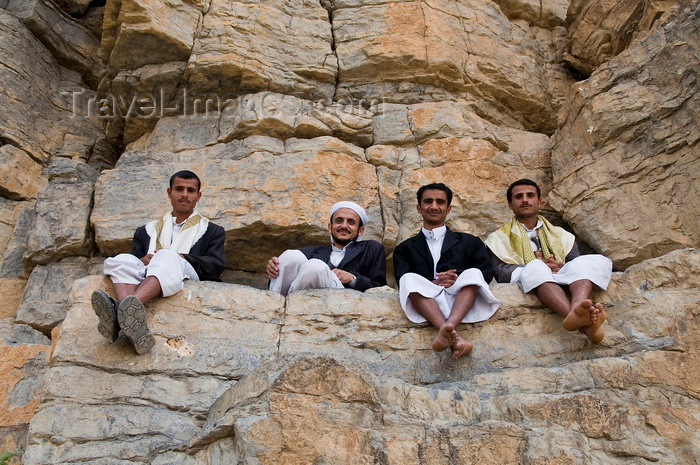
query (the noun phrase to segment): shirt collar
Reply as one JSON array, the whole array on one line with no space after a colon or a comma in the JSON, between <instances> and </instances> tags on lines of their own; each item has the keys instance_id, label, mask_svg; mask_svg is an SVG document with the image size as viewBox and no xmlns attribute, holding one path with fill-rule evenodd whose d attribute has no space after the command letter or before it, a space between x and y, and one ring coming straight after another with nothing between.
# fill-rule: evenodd
<instances>
[{"instance_id":1,"label":"shirt collar","mask_svg":"<svg viewBox=\"0 0 700 465\"><path fill-rule=\"evenodd\" d=\"M429 230L425 228L422 228L422 231L427 240L434 241L438 240L444 237L447 229L445 225Z\"/></svg>"}]
</instances>

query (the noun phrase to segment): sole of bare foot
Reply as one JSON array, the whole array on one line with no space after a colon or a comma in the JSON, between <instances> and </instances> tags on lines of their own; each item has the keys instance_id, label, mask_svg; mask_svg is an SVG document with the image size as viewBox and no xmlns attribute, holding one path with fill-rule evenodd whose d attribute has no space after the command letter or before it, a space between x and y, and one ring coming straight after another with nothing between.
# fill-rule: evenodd
<instances>
[{"instance_id":1,"label":"sole of bare foot","mask_svg":"<svg viewBox=\"0 0 700 465\"><path fill-rule=\"evenodd\" d=\"M441 352L448 348L453 346L453 338L452 333L454 330L454 325L450 323L444 323L440 328L437 335L432 342L432 348L436 351Z\"/></svg>"},{"instance_id":2,"label":"sole of bare foot","mask_svg":"<svg viewBox=\"0 0 700 465\"><path fill-rule=\"evenodd\" d=\"M569 312L561 325L568 331L573 331L583 327L591 326L594 318L594 314L597 314L598 310L593 304L592 300L586 299Z\"/></svg>"},{"instance_id":3,"label":"sole of bare foot","mask_svg":"<svg viewBox=\"0 0 700 465\"><path fill-rule=\"evenodd\" d=\"M581 328L583 333L586 335L593 344L599 344L604 338L604 330L600 327L606 319L606 314L603 307L601 303L596 303L594 307L598 310L598 314L597 321L593 324L585 328Z\"/></svg>"},{"instance_id":4,"label":"sole of bare foot","mask_svg":"<svg viewBox=\"0 0 700 465\"><path fill-rule=\"evenodd\" d=\"M452 348L452 359L456 360L465 355L469 355L473 349L473 344L468 341L457 335L457 339Z\"/></svg>"}]
</instances>

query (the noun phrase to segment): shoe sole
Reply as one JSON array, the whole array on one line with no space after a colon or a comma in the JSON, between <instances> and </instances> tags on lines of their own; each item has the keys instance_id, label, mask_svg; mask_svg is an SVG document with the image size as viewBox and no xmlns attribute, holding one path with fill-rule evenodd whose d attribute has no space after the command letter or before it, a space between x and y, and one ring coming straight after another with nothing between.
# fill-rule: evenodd
<instances>
[{"instance_id":1,"label":"shoe sole","mask_svg":"<svg viewBox=\"0 0 700 465\"><path fill-rule=\"evenodd\" d=\"M112 301L107 294L100 290L97 290L92 293L91 299L92 307L99 320L98 325L98 332L104 337L112 342L116 341L119 330L117 324L114 306Z\"/></svg>"},{"instance_id":2,"label":"shoe sole","mask_svg":"<svg viewBox=\"0 0 700 465\"><path fill-rule=\"evenodd\" d=\"M124 334L132 343L135 349L138 354L143 354L151 350L155 343L155 339L148 329L146 322L146 311L139 299L133 296L127 296L120 304L117 311L117 315L120 328Z\"/></svg>"}]
</instances>

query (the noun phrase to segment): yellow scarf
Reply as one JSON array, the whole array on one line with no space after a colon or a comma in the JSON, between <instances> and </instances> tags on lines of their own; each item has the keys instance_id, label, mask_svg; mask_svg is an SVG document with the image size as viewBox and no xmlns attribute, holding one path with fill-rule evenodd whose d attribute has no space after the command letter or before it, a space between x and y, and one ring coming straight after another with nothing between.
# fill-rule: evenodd
<instances>
[{"instance_id":1,"label":"yellow scarf","mask_svg":"<svg viewBox=\"0 0 700 465\"><path fill-rule=\"evenodd\" d=\"M536 259L525 228L518 220L514 218L498 230L488 236L485 243L496 256L505 263L522 265ZM542 216L538 216L538 220L542 222L542 226L536 230L544 260L552 255L556 261L564 262L566 256L573 246L575 238L572 234L552 224Z\"/></svg>"}]
</instances>

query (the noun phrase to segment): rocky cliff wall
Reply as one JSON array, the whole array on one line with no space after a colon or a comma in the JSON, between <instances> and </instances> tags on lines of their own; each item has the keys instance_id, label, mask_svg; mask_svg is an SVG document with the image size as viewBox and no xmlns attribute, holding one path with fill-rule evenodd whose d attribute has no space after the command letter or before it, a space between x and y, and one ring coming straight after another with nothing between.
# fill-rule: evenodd
<instances>
[{"instance_id":1,"label":"rocky cliff wall","mask_svg":"<svg viewBox=\"0 0 700 465\"><path fill-rule=\"evenodd\" d=\"M698 1L675 1L369 1L89 0L0 0L0 281L3 382L0 386L2 447L15 452L14 463L620 463L690 463L698 454L697 304L698 190ZM370 219L366 235L383 243L389 259L394 246L416 232L415 189L426 182L443 181L455 191L450 226L483 237L509 218L504 189L518 177L531 177L543 185L545 215L576 232L585 250L604 253L616 263L615 286L600 296L608 307L607 342L597 348L562 330L536 299L508 286L493 287L504 303L494 318L469 330L477 347L468 359L455 364L427 349L432 329L405 322L390 287L366 294L310 292L284 299L265 293L264 261L287 248L326 241L326 211L343 197L366 205ZM128 249L134 228L167 209L166 178L181 167L195 170L205 182L201 211L225 228L229 266L223 284L197 284L148 308L159 343L153 355L139 358L101 342L87 304L90 290L107 283L99 277L103 258Z\"/></svg>"}]
</instances>

